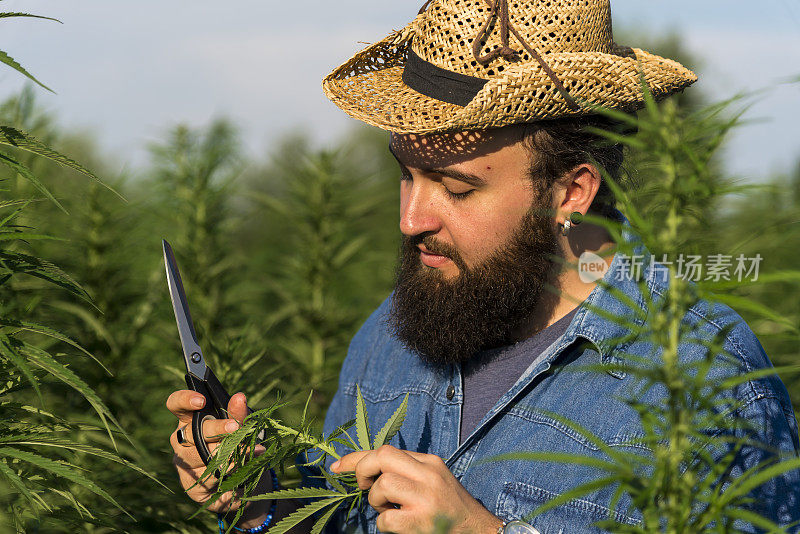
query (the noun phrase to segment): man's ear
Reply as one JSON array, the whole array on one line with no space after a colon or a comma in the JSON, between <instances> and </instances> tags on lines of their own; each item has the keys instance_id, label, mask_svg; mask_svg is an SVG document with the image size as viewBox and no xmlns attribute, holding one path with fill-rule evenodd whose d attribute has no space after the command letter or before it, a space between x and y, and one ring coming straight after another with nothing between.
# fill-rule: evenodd
<instances>
[{"instance_id":1,"label":"man's ear","mask_svg":"<svg viewBox=\"0 0 800 534\"><path fill-rule=\"evenodd\" d=\"M602 178L598 169L593 164L585 163L577 166L570 171L559 181L554 193L554 205L556 212L556 222L563 224L564 220L574 212L587 213L599 190Z\"/></svg>"}]
</instances>

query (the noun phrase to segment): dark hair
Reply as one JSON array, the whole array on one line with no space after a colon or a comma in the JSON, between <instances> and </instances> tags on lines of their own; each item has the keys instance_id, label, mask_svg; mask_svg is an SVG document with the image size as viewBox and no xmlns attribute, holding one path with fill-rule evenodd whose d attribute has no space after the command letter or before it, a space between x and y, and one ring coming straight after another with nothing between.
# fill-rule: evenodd
<instances>
[{"instance_id":1,"label":"dark hair","mask_svg":"<svg viewBox=\"0 0 800 534\"><path fill-rule=\"evenodd\" d=\"M616 182L620 183L624 158L623 146L610 141L586 129L595 128L619 132L623 129L619 123L598 115L591 115L584 117L559 119L537 122L522 125L523 142L531 151L531 162L530 175L540 189L546 192L560 179L577 166L584 163L599 164ZM606 181L602 179L600 187L589 210L597 215L613 219L617 217L614 211L616 200Z\"/></svg>"}]
</instances>

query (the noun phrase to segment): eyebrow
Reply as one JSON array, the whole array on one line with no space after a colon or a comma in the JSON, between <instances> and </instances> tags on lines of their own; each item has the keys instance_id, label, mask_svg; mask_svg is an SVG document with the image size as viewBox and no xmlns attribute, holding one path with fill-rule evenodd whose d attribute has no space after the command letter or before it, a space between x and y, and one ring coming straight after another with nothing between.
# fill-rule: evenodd
<instances>
[{"instance_id":1,"label":"eyebrow","mask_svg":"<svg viewBox=\"0 0 800 534\"><path fill-rule=\"evenodd\" d=\"M484 186L486 185L486 181L482 178L476 175L450 168L422 168L422 172L438 174L464 182L477 187ZM388 149L392 155L403 169L407 168L397 155L389 143Z\"/></svg>"}]
</instances>

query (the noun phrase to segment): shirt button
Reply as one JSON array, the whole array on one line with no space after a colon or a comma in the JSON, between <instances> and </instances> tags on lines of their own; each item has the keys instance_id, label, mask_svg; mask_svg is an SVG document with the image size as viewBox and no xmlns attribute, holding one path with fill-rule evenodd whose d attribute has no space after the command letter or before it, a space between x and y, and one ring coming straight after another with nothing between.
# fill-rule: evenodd
<instances>
[{"instance_id":1,"label":"shirt button","mask_svg":"<svg viewBox=\"0 0 800 534\"><path fill-rule=\"evenodd\" d=\"M455 394L455 388L452 384L450 385L449 385L446 391L446 394L447 400L452 400Z\"/></svg>"}]
</instances>

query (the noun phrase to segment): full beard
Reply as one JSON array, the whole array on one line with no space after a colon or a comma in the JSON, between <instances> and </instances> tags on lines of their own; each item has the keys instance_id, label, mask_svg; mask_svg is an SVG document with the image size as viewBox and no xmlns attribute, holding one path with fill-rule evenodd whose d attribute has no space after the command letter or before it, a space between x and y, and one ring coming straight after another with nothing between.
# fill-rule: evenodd
<instances>
[{"instance_id":1,"label":"full beard","mask_svg":"<svg viewBox=\"0 0 800 534\"><path fill-rule=\"evenodd\" d=\"M409 349L417 352L427 362L439 366L465 362L479 351L509 344L515 331L529 319L539 303L548 282L552 280L561 252L551 218L530 211L508 242L479 265L469 269L452 246L439 243L431 236L404 236L401 248L395 287L388 319L389 330ZM431 252L449 257L459 269L459 274L451 280L446 279L438 269L430 268L421 263L419 246L420 242Z\"/></svg>"}]
</instances>

